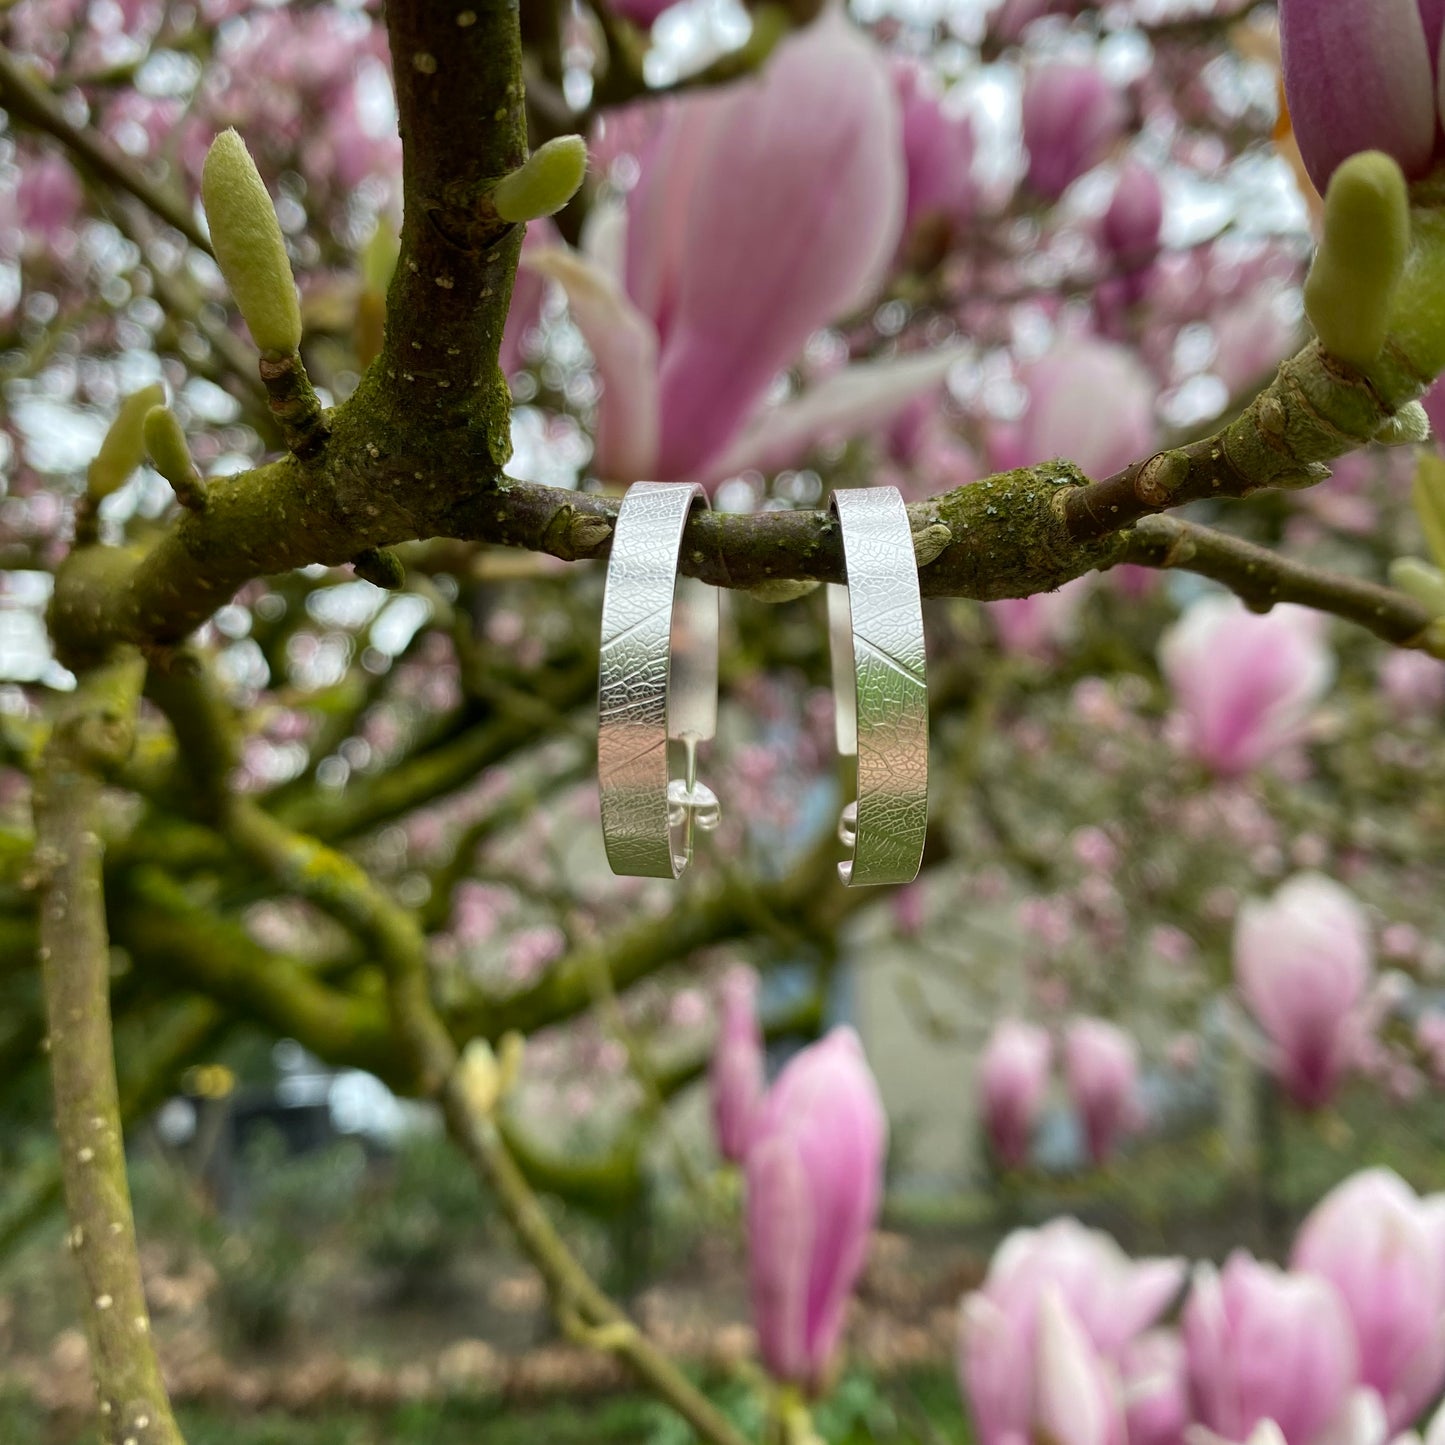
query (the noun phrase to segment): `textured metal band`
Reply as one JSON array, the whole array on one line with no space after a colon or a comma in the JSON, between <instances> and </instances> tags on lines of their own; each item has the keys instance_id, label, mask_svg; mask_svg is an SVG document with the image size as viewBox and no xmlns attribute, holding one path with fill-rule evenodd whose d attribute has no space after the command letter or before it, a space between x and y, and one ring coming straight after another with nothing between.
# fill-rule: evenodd
<instances>
[{"instance_id":1,"label":"textured metal band","mask_svg":"<svg viewBox=\"0 0 1445 1445\"><path fill-rule=\"evenodd\" d=\"M853 858L838 865L845 885L907 883L917 876L921 862L927 823L928 755L928 707L923 626L916 562L907 510L896 487L834 491L830 502L841 528L848 585L827 588L838 752L856 758L856 802L845 808L839 836L853 847Z\"/></svg>"},{"instance_id":2,"label":"textured metal band","mask_svg":"<svg viewBox=\"0 0 1445 1445\"><path fill-rule=\"evenodd\" d=\"M716 590L697 580L678 576L679 547L691 506L708 506L707 496L697 485L637 482L627 490L615 525L602 611L599 680L598 767L604 837L609 864L618 875L676 878L690 862L693 828L711 829L718 821L717 798L696 779L696 746L716 732L718 660L718 604ZM681 776L674 779L669 752L676 754Z\"/></svg>"}]
</instances>

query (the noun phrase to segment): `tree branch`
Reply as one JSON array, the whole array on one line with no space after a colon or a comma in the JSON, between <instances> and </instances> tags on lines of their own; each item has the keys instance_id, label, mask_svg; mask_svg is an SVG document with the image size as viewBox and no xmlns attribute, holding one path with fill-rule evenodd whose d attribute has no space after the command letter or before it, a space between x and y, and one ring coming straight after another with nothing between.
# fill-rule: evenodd
<instances>
[{"instance_id":1,"label":"tree branch","mask_svg":"<svg viewBox=\"0 0 1445 1445\"><path fill-rule=\"evenodd\" d=\"M184 1445L165 1391L150 1334L127 1179L109 1007L110 958L103 891L98 815L102 789L101 771L122 759L130 749L135 709L144 672L143 660L133 651L84 676L57 721L36 787L41 956L65 1200L71 1224L69 1243L84 1276L86 1319L104 1434L111 1445Z\"/></svg>"},{"instance_id":2,"label":"tree branch","mask_svg":"<svg viewBox=\"0 0 1445 1445\"><path fill-rule=\"evenodd\" d=\"M1429 611L1404 593L1370 582L1325 571L1291 560L1264 547L1176 517L1142 518L1125 536L1125 549L1121 560L1159 568L1178 568L1201 574L1225 585L1255 610L1265 611L1278 602L1298 603L1354 622L1397 646L1433 650L1429 632L1435 619Z\"/></svg>"},{"instance_id":3,"label":"tree branch","mask_svg":"<svg viewBox=\"0 0 1445 1445\"><path fill-rule=\"evenodd\" d=\"M117 147L100 133L71 125L51 91L31 77L12 52L0 45L0 100L14 119L54 137L64 145L78 163L110 186L132 195L169 226L180 232L191 244L212 255L209 242L182 196L160 186L131 164Z\"/></svg>"}]
</instances>

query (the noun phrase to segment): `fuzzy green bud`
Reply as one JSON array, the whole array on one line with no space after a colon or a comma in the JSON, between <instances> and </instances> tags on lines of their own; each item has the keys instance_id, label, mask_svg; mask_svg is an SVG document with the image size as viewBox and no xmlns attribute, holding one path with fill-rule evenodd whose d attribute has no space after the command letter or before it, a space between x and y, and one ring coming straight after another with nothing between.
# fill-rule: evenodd
<instances>
[{"instance_id":1,"label":"fuzzy green bud","mask_svg":"<svg viewBox=\"0 0 1445 1445\"><path fill-rule=\"evenodd\" d=\"M569 135L551 139L533 153L521 167L501 179L492 192L492 202L498 217L509 222L524 222L553 214L562 209L578 190L584 177L587 163L586 144L579 135Z\"/></svg>"},{"instance_id":2,"label":"fuzzy green bud","mask_svg":"<svg viewBox=\"0 0 1445 1445\"><path fill-rule=\"evenodd\" d=\"M1385 446L1396 446L1426 442L1432 433L1429 418L1421 402L1409 402L1402 406L1375 434L1373 440Z\"/></svg>"},{"instance_id":3,"label":"fuzzy green bud","mask_svg":"<svg viewBox=\"0 0 1445 1445\"><path fill-rule=\"evenodd\" d=\"M370 548L359 554L353 560L353 567L356 575L378 587L388 590L397 590L405 584L405 568L394 552L380 548Z\"/></svg>"},{"instance_id":4,"label":"fuzzy green bud","mask_svg":"<svg viewBox=\"0 0 1445 1445\"><path fill-rule=\"evenodd\" d=\"M1411 227L1407 186L1399 164L1381 151L1364 151L1349 158L1336 169L1326 191L1322 239L1304 288L1304 308L1326 352L1359 367L1370 364L1380 352L1389 327L1391 307L1410 251Z\"/></svg>"},{"instance_id":5,"label":"fuzzy green bud","mask_svg":"<svg viewBox=\"0 0 1445 1445\"><path fill-rule=\"evenodd\" d=\"M285 356L297 352L302 337L299 301L279 222L271 198L242 139L232 128L216 137L207 155L202 174L201 193L218 264L257 347L268 356Z\"/></svg>"},{"instance_id":6,"label":"fuzzy green bud","mask_svg":"<svg viewBox=\"0 0 1445 1445\"><path fill-rule=\"evenodd\" d=\"M1429 550L1438 566L1445 569L1445 459L1428 452L1422 452L1418 458L1412 493L1414 508L1425 536Z\"/></svg>"},{"instance_id":7,"label":"fuzzy green bud","mask_svg":"<svg viewBox=\"0 0 1445 1445\"><path fill-rule=\"evenodd\" d=\"M1390 564L1389 575L1392 585L1418 602L1437 618L1445 618L1445 572L1414 557L1397 558Z\"/></svg>"},{"instance_id":8,"label":"fuzzy green bud","mask_svg":"<svg viewBox=\"0 0 1445 1445\"><path fill-rule=\"evenodd\" d=\"M155 406L145 414L143 431L145 447L157 472L169 482L180 504L190 510L200 510L204 505L204 484L190 454L183 429L178 419L166 406Z\"/></svg>"},{"instance_id":9,"label":"fuzzy green bud","mask_svg":"<svg viewBox=\"0 0 1445 1445\"><path fill-rule=\"evenodd\" d=\"M87 472L87 491L91 502L98 502L122 487L145 458L145 444L143 430L145 417L152 408L165 402L165 390L161 383L155 381L124 399Z\"/></svg>"}]
</instances>

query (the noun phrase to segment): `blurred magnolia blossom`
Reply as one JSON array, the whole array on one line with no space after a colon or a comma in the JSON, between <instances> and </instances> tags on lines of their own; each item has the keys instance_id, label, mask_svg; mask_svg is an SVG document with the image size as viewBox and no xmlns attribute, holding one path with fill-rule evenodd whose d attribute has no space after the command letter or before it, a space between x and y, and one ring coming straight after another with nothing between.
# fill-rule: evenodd
<instances>
[{"instance_id":1,"label":"blurred magnolia blossom","mask_svg":"<svg viewBox=\"0 0 1445 1445\"><path fill-rule=\"evenodd\" d=\"M1072 15L1080 9L1082 0L1003 0L991 19L991 28L1000 40L1015 42L1021 39L1025 30L1035 21L1048 15Z\"/></svg>"},{"instance_id":2,"label":"blurred magnolia blossom","mask_svg":"<svg viewBox=\"0 0 1445 1445\"><path fill-rule=\"evenodd\" d=\"M1098 68L1086 64L1054 63L1032 68L1025 77L1022 99L1022 133L1028 156L1027 182L1044 200L1056 201L1072 183L1102 160L1122 134L1128 117L1125 99Z\"/></svg>"},{"instance_id":3,"label":"blurred magnolia blossom","mask_svg":"<svg viewBox=\"0 0 1445 1445\"><path fill-rule=\"evenodd\" d=\"M1279 17L1285 90L1295 137L1312 182L1322 194L1337 164L1356 152L1375 148L1393 156L1410 179L1421 179L1445 151L1441 143L1441 51L1445 12L1437 0L1336 0L1328 5L1315 0L1279 0Z\"/></svg>"},{"instance_id":4,"label":"blurred magnolia blossom","mask_svg":"<svg viewBox=\"0 0 1445 1445\"><path fill-rule=\"evenodd\" d=\"M745 1217L753 1314L763 1361L774 1379L817 1392L826 1380L842 1333L848 1302L861 1271L881 1202L888 1127L876 1084L855 1031L840 1026L796 1055L781 1072L757 1113L744 1164L746 1195Z\"/></svg>"},{"instance_id":5,"label":"blurred magnolia blossom","mask_svg":"<svg viewBox=\"0 0 1445 1445\"><path fill-rule=\"evenodd\" d=\"M916 395L936 389L957 353L949 348L845 367L786 403L763 407L778 374L797 361L812 333L854 311L879 290L903 232L907 188L901 112L887 62L877 47L831 9L812 25L781 43L760 75L721 90L689 93L665 104L650 100L637 162L640 176L621 205L596 209L583 252L539 246L525 264L563 284L575 322L591 348L602 391L597 410L594 469L604 479L714 480L752 467L775 470L825 437L853 435L883 426Z\"/></svg>"},{"instance_id":6,"label":"blurred magnolia blossom","mask_svg":"<svg viewBox=\"0 0 1445 1445\"><path fill-rule=\"evenodd\" d=\"M1028 597L1005 599L985 604L1003 650L1012 654L1044 660L1063 649L1076 635L1080 608L1094 588L1097 579L1092 573L1071 580L1052 592L1037 593Z\"/></svg>"},{"instance_id":7,"label":"blurred magnolia blossom","mask_svg":"<svg viewBox=\"0 0 1445 1445\"><path fill-rule=\"evenodd\" d=\"M1221 1272L1208 1265L1198 1267L1181 1319L1197 1421L1227 1441L1246 1441L1263 1421L1274 1421L1288 1445L1308 1445L1328 1439L1327 1432L1343 1415L1359 1377L1358 1351L1350 1320L1335 1286L1313 1275L1289 1274L1240 1250L1232 1254Z\"/></svg>"},{"instance_id":8,"label":"blurred magnolia blossom","mask_svg":"<svg viewBox=\"0 0 1445 1445\"><path fill-rule=\"evenodd\" d=\"M976 1084L983 1127L997 1161L1007 1168L1018 1168L1027 1162L1032 1133L1048 1089L1053 1050L1047 1029L1017 1019L1003 1019L996 1025L978 1061Z\"/></svg>"},{"instance_id":9,"label":"blurred magnolia blossom","mask_svg":"<svg viewBox=\"0 0 1445 1445\"><path fill-rule=\"evenodd\" d=\"M1353 1325L1359 1351L1360 1383L1378 1393L1391 1431L1412 1425L1445 1383L1445 1195L1422 1200L1390 1169L1370 1169L1350 1177L1317 1204L1300 1229L1291 1258L1292 1268L1328 1279L1340 1293Z\"/></svg>"},{"instance_id":10,"label":"blurred magnolia blossom","mask_svg":"<svg viewBox=\"0 0 1445 1445\"><path fill-rule=\"evenodd\" d=\"M720 988L721 1021L709 1068L709 1085L715 1139L720 1156L730 1162L740 1164L745 1160L755 1121L765 1093L764 1051L762 1033L757 1013L758 977L753 969L739 965L727 971Z\"/></svg>"},{"instance_id":11,"label":"blurred magnolia blossom","mask_svg":"<svg viewBox=\"0 0 1445 1445\"><path fill-rule=\"evenodd\" d=\"M1181 1259L1130 1260L1110 1237L1062 1217L1039 1229L1019 1230L1008 1236L994 1254L984 1284L961 1301L957 1361L960 1390L969 1404L980 1445L1018 1445L1038 1436L1041 1406L1051 1425L1063 1424L1057 1393L1061 1379L1072 1373L1081 1405L1086 1407L1080 1445L1098 1445L1123 1438L1112 1414L1121 1406L1114 1373L1129 1344L1160 1317L1179 1292L1187 1268ZM1050 1359L1042 1359L1046 1298L1051 1322Z\"/></svg>"},{"instance_id":12,"label":"blurred magnolia blossom","mask_svg":"<svg viewBox=\"0 0 1445 1445\"><path fill-rule=\"evenodd\" d=\"M1111 1022L1096 1018L1077 1018L1066 1027L1063 1045L1063 1060L1065 1080L1070 1099L1082 1123L1089 1155L1096 1166L1104 1163L1113 1154L1121 1135L1138 1127L1142 1118L1138 1096L1138 1047L1127 1032Z\"/></svg>"},{"instance_id":13,"label":"blurred magnolia blossom","mask_svg":"<svg viewBox=\"0 0 1445 1445\"><path fill-rule=\"evenodd\" d=\"M1186 1352L1177 1331L1157 1328L1128 1343L1122 1357L1122 1381L1128 1445L1180 1445L1191 1418Z\"/></svg>"},{"instance_id":14,"label":"blurred magnolia blossom","mask_svg":"<svg viewBox=\"0 0 1445 1445\"><path fill-rule=\"evenodd\" d=\"M1233 596L1209 596L1193 604L1163 636L1159 648L1161 667L1171 689L1183 743L1196 758L1220 776L1234 776L1248 772L1304 735L1309 716L1334 682L1334 661L1323 637L1325 618L1309 609L1285 603L1262 615L1251 612Z\"/></svg>"},{"instance_id":15,"label":"blurred magnolia blossom","mask_svg":"<svg viewBox=\"0 0 1445 1445\"><path fill-rule=\"evenodd\" d=\"M49 246L57 245L75 225L83 200L83 191L78 177L69 162L58 155L47 152L33 158L22 168L14 199L16 223L27 240Z\"/></svg>"},{"instance_id":16,"label":"blurred magnolia blossom","mask_svg":"<svg viewBox=\"0 0 1445 1445\"><path fill-rule=\"evenodd\" d=\"M997 471L1026 466L1065 457L1091 477L1103 478L1152 453L1157 438L1156 383L1131 349L1088 333L1070 333L1059 338L1045 355L1020 367L1019 379L1028 400L1021 420L993 425L988 434L989 460Z\"/></svg>"},{"instance_id":17,"label":"blurred magnolia blossom","mask_svg":"<svg viewBox=\"0 0 1445 1445\"><path fill-rule=\"evenodd\" d=\"M1122 1398L1114 1365L1102 1359L1057 1289L1046 1288L1039 1309L1030 1435L1035 1439L1063 1445L1125 1445L1125 1423Z\"/></svg>"},{"instance_id":18,"label":"blurred magnolia blossom","mask_svg":"<svg viewBox=\"0 0 1445 1445\"><path fill-rule=\"evenodd\" d=\"M894 61L893 75L901 112L903 145L907 180L905 215L903 231L905 239L927 222L941 223L945 229L941 242L968 225L978 204L978 190L973 174L976 139L970 116L947 109L927 68L915 61Z\"/></svg>"},{"instance_id":19,"label":"blurred magnolia blossom","mask_svg":"<svg viewBox=\"0 0 1445 1445\"><path fill-rule=\"evenodd\" d=\"M1156 171L1137 160L1130 160L1121 170L1110 202L1100 222L1099 233L1101 243L1110 256L1126 271L1135 271L1151 262L1158 251L1163 218L1163 193Z\"/></svg>"},{"instance_id":20,"label":"blurred magnolia blossom","mask_svg":"<svg viewBox=\"0 0 1445 1445\"><path fill-rule=\"evenodd\" d=\"M1286 881L1269 901L1249 900L1239 909L1234 938L1235 977L1247 1006L1271 1044L1271 1067L1292 1099L1304 1107L1317 1108L1332 1098L1344 1073L1351 1067L1366 1030L1366 996L1374 968L1368 921L1360 904L1347 889L1323 875L1306 873Z\"/></svg>"}]
</instances>

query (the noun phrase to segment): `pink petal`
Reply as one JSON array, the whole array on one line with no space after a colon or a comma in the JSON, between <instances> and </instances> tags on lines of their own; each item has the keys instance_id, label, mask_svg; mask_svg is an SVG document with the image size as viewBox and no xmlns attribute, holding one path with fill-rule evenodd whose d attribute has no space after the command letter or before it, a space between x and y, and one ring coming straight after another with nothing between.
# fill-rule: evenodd
<instances>
[{"instance_id":1,"label":"pink petal","mask_svg":"<svg viewBox=\"0 0 1445 1445\"><path fill-rule=\"evenodd\" d=\"M810 1364L806 1337L809 1261L815 1246L809 1183L793 1140L782 1134L756 1141L746 1160L746 1212L753 1314L762 1358L776 1379L801 1382L808 1378Z\"/></svg>"},{"instance_id":2,"label":"pink petal","mask_svg":"<svg viewBox=\"0 0 1445 1445\"><path fill-rule=\"evenodd\" d=\"M1335 167L1351 154L1374 147L1392 155L1412 179L1429 172L1437 125L1435 54L1428 48L1417 0L1280 0L1279 15L1285 87L1294 130L1307 169L1316 187L1323 192Z\"/></svg>"},{"instance_id":3,"label":"pink petal","mask_svg":"<svg viewBox=\"0 0 1445 1445\"><path fill-rule=\"evenodd\" d=\"M706 479L721 479L752 467L767 474L795 462L820 443L864 434L887 426L916 399L937 387L953 363L963 354L963 348L943 348L938 351L851 364L800 395L758 415L705 473Z\"/></svg>"},{"instance_id":4,"label":"pink petal","mask_svg":"<svg viewBox=\"0 0 1445 1445\"><path fill-rule=\"evenodd\" d=\"M603 392L599 403L593 467L598 475L608 480L622 482L654 477L658 437L657 338L652 325L594 264L561 247L543 247L522 259L525 267L559 282L566 292L571 314L591 349Z\"/></svg>"},{"instance_id":5,"label":"pink petal","mask_svg":"<svg viewBox=\"0 0 1445 1445\"><path fill-rule=\"evenodd\" d=\"M840 16L831 11L799 35L781 44L762 77L728 92L696 158L697 176L686 220L686 259L673 310L668 313L661 369L662 424L657 475L666 478L694 476L722 451L779 371L794 362L812 331L854 308L877 288L896 248L902 225L905 186L898 108L885 62L879 52Z\"/></svg>"}]
</instances>

